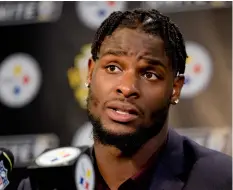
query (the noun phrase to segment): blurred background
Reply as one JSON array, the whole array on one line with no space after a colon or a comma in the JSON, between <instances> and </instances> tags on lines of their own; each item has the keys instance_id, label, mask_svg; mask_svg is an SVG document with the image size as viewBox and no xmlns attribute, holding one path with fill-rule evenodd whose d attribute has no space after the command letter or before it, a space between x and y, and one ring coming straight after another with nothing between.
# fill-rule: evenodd
<instances>
[{"instance_id":1,"label":"blurred background","mask_svg":"<svg viewBox=\"0 0 233 190\"><path fill-rule=\"evenodd\" d=\"M96 30L103 20L114 10L124 10L136 8L155 8L168 15L180 28L184 36L188 55L186 71L186 79L180 103L171 109L169 122L170 126L174 128L181 134L188 136L200 144L213 149L232 155L232 108L232 2L217 1L199 2L188 1L138 2L107 1L103 2L50 2L46 1L8 2L0 1L0 123L0 146L10 149L16 158L15 170L11 183L7 189L15 190L20 179L26 175L24 169L32 160L46 149L64 146L92 145L91 126L87 119L85 108L85 100L88 92L85 86L87 71L87 60L90 55L90 47Z\"/></svg>"}]
</instances>

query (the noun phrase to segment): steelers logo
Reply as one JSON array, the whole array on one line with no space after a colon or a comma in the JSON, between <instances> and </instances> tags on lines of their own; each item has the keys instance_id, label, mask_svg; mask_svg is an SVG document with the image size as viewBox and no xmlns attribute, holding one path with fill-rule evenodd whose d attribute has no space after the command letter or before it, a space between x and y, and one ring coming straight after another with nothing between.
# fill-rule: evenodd
<instances>
[{"instance_id":1,"label":"steelers logo","mask_svg":"<svg viewBox=\"0 0 233 190\"><path fill-rule=\"evenodd\" d=\"M62 147L60 148L59 148L51 150L48 151L39 156L35 161L37 165L44 167L48 167L55 166L64 165L71 161L75 159L80 155L81 151L80 149L73 147Z\"/></svg>"},{"instance_id":2,"label":"steelers logo","mask_svg":"<svg viewBox=\"0 0 233 190\"><path fill-rule=\"evenodd\" d=\"M185 79L185 83L182 89L181 93L181 97L186 98L192 98L198 95L206 89L210 81L212 73L212 61L209 52L204 47L197 43L193 42L187 42L186 45L186 49L188 56L186 62Z\"/></svg>"},{"instance_id":3,"label":"steelers logo","mask_svg":"<svg viewBox=\"0 0 233 190\"><path fill-rule=\"evenodd\" d=\"M81 53L76 56L75 59L74 67L70 68L68 71L68 79L70 87L73 89L75 98L79 102L80 106L84 109L86 109L86 101L88 94L88 88L86 88L85 83L87 82L88 72L88 60L91 56L91 44L87 44L81 49Z\"/></svg>"},{"instance_id":4,"label":"steelers logo","mask_svg":"<svg viewBox=\"0 0 233 190\"><path fill-rule=\"evenodd\" d=\"M82 190L94 190L95 186L95 177L94 168L91 159L85 154L84 154L80 156L76 164L75 171L75 181L77 189Z\"/></svg>"},{"instance_id":5,"label":"steelers logo","mask_svg":"<svg viewBox=\"0 0 233 190\"><path fill-rule=\"evenodd\" d=\"M41 73L36 60L28 54L19 53L11 55L4 60L3 61L0 66L0 102L9 107L18 108L22 107L30 103L35 97L39 90L41 83Z\"/></svg>"},{"instance_id":6,"label":"steelers logo","mask_svg":"<svg viewBox=\"0 0 233 190\"><path fill-rule=\"evenodd\" d=\"M76 11L79 17L85 25L89 27L94 30L98 28L100 25L112 12L117 11L121 11L125 10L127 2L123 1L81 1L76 3Z\"/></svg>"}]
</instances>

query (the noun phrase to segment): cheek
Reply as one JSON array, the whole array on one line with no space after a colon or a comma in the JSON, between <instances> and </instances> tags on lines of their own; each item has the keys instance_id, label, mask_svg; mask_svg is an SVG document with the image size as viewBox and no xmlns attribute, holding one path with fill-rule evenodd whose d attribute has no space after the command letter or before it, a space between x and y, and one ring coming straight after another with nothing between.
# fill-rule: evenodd
<instances>
[{"instance_id":1,"label":"cheek","mask_svg":"<svg viewBox=\"0 0 233 190\"><path fill-rule=\"evenodd\" d=\"M111 86L112 86L108 81L110 80L106 80L106 79L100 72L96 72L93 76L91 83L91 88L93 96L98 100L98 104L94 106L101 108L106 100L109 94Z\"/></svg>"},{"instance_id":2,"label":"cheek","mask_svg":"<svg viewBox=\"0 0 233 190\"><path fill-rule=\"evenodd\" d=\"M93 79L94 84L97 91L101 91L98 93L103 94L104 97L108 96L112 91L113 93L114 88L116 84L119 80L116 76L116 75L107 74L103 69L99 68L96 72Z\"/></svg>"},{"instance_id":3,"label":"cheek","mask_svg":"<svg viewBox=\"0 0 233 190\"><path fill-rule=\"evenodd\" d=\"M149 93L144 93L143 95L144 103L145 101L144 105L146 109L149 108L148 111L152 112L158 110L159 110L167 105L170 101L170 91L168 87L169 86L163 85L159 85L152 87L148 89L144 89L143 92L147 92Z\"/></svg>"}]
</instances>

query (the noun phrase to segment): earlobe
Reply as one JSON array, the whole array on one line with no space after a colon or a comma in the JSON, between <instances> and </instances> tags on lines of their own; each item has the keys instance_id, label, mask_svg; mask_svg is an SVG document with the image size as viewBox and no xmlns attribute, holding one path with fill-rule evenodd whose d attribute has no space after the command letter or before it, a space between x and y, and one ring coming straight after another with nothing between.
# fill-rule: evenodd
<instances>
[{"instance_id":1,"label":"earlobe","mask_svg":"<svg viewBox=\"0 0 233 190\"><path fill-rule=\"evenodd\" d=\"M175 95L176 90L174 88L173 91L172 95Z\"/></svg>"},{"instance_id":2,"label":"earlobe","mask_svg":"<svg viewBox=\"0 0 233 190\"><path fill-rule=\"evenodd\" d=\"M181 76L177 76L174 81L173 87L173 91L171 99L171 103L174 105L178 103L180 98L181 91L184 83L184 77L183 75Z\"/></svg>"}]
</instances>

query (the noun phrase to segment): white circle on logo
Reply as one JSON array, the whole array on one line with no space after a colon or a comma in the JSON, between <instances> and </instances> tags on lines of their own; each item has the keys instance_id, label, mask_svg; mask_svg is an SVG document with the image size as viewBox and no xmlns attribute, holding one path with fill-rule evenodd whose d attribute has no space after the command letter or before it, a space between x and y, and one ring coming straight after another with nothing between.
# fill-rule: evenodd
<instances>
[{"instance_id":1,"label":"white circle on logo","mask_svg":"<svg viewBox=\"0 0 233 190\"><path fill-rule=\"evenodd\" d=\"M98 28L101 24L112 12L117 11L121 11L125 10L127 2L123 1L81 1L76 3L76 11L83 23L89 27L94 30Z\"/></svg>"},{"instance_id":2,"label":"white circle on logo","mask_svg":"<svg viewBox=\"0 0 233 190\"><path fill-rule=\"evenodd\" d=\"M76 164L75 173L75 181L77 189L81 190L85 190L89 189L90 190L94 190L95 186L95 177L94 168L91 160L86 154L82 154L84 155L81 155Z\"/></svg>"},{"instance_id":3,"label":"white circle on logo","mask_svg":"<svg viewBox=\"0 0 233 190\"><path fill-rule=\"evenodd\" d=\"M93 135L92 131L93 127L91 123L89 122L86 123L79 128L78 129L75 133L72 140L71 145L76 147L77 146L92 146L94 143L93 139Z\"/></svg>"},{"instance_id":4,"label":"white circle on logo","mask_svg":"<svg viewBox=\"0 0 233 190\"><path fill-rule=\"evenodd\" d=\"M27 54L20 53L11 55L4 60L3 61L0 66L0 101L7 106L17 108L22 107L31 102L35 97L39 90L41 83L41 73L37 61L31 56Z\"/></svg>"},{"instance_id":5,"label":"white circle on logo","mask_svg":"<svg viewBox=\"0 0 233 190\"><path fill-rule=\"evenodd\" d=\"M65 165L69 162L75 159L80 155L81 151L80 149L73 147L61 147L63 148L59 148L48 151L39 156L35 161L37 165L44 167L48 167L55 166Z\"/></svg>"},{"instance_id":6,"label":"white circle on logo","mask_svg":"<svg viewBox=\"0 0 233 190\"><path fill-rule=\"evenodd\" d=\"M198 95L198 94L206 88L210 81L212 73L212 61L209 53L206 48L199 44L194 42L187 42L186 45L186 49L188 56L187 61L186 59L185 79L185 83L182 89L181 93L181 97L186 98L191 98Z\"/></svg>"}]
</instances>

